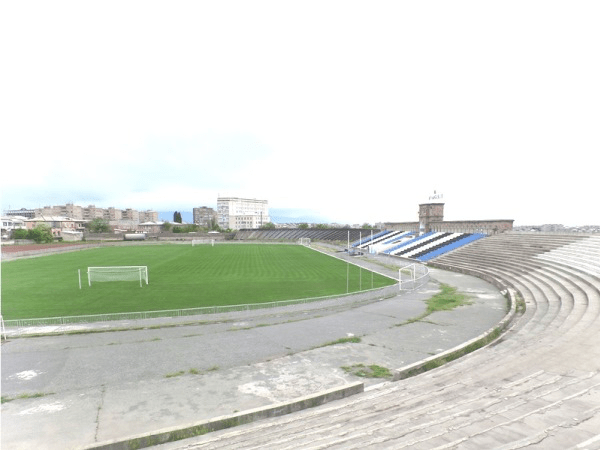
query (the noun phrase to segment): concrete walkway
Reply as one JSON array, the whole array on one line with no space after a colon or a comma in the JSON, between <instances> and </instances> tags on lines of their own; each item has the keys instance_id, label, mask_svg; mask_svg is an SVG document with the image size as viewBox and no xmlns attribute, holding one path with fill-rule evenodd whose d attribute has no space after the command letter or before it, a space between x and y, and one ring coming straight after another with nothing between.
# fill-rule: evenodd
<instances>
[{"instance_id":1,"label":"concrete walkway","mask_svg":"<svg viewBox=\"0 0 600 450\"><path fill-rule=\"evenodd\" d=\"M298 305L294 307L196 318L195 323L189 318L179 325L171 319L149 322L147 329L10 339L2 344L2 396L14 399L2 404L2 449L61 449L93 447L109 441L119 442L136 435L185 426L216 417L293 401L298 398L362 381L367 389L385 380L359 377L345 372L341 367L361 364L396 369L451 348L480 334L497 324L507 313L506 299L491 285L477 278L433 269L430 282L421 289L390 299L360 306L323 302L318 305ZM469 295L471 304L446 312L437 312L418 322L404 323L425 311L425 301L439 291L439 283L446 283ZM353 258L382 272L396 272L387 261L385 267L374 261ZM327 344L346 337L361 337L360 343Z\"/></svg>"}]
</instances>

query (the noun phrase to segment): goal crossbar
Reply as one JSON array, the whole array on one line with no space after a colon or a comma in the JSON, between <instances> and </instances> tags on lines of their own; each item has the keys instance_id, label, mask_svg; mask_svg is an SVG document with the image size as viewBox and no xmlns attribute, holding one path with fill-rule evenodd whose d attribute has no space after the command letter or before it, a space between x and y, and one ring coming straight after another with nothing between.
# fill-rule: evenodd
<instances>
[{"instance_id":1,"label":"goal crossbar","mask_svg":"<svg viewBox=\"0 0 600 450\"><path fill-rule=\"evenodd\" d=\"M200 245L204 245L206 244L210 245L214 247L215 241L216 240L208 238L206 239L193 239L192 242L192 246Z\"/></svg>"},{"instance_id":2,"label":"goal crossbar","mask_svg":"<svg viewBox=\"0 0 600 450\"><path fill-rule=\"evenodd\" d=\"M148 270L147 266L103 266L101 267L88 267L87 273L89 286L91 286L92 281L98 282L117 281L139 281L141 286L144 281L148 286Z\"/></svg>"}]
</instances>

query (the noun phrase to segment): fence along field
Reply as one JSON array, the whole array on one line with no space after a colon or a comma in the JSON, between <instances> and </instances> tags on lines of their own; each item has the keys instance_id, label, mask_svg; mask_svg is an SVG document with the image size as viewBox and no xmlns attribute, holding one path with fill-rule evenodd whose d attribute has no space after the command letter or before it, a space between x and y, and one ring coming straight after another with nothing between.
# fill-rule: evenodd
<instances>
[{"instance_id":1,"label":"fence along field","mask_svg":"<svg viewBox=\"0 0 600 450\"><path fill-rule=\"evenodd\" d=\"M2 315L5 320L164 310L268 302L341 294L351 292L395 284L393 280L357 267L298 245L228 245L196 246L171 245L112 247L98 248L2 263ZM124 281L93 283L89 287L86 276L87 266L148 266L150 283L141 287L139 283ZM79 288L78 269L82 277L82 289Z\"/></svg>"}]
</instances>

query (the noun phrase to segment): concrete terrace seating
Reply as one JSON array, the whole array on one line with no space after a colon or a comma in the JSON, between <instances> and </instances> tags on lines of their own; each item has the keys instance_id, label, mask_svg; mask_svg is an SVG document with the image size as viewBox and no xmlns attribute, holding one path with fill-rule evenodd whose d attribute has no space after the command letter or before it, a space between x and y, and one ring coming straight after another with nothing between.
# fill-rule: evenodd
<instances>
[{"instance_id":1,"label":"concrete terrace seating","mask_svg":"<svg viewBox=\"0 0 600 450\"><path fill-rule=\"evenodd\" d=\"M346 242L349 235L351 240L357 240L361 235L365 235L371 231L368 230L336 228L326 229L309 229L287 228L282 228L278 229L247 229L239 230L235 235L234 240L284 241L294 242L301 238L309 238L313 240L335 241ZM374 230L374 233L379 232L379 230Z\"/></svg>"},{"instance_id":2,"label":"concrete terrace seating","mask_svg":"<svg viewBox=\"0 0 600 450\"><path fill-rule=\"evenodd\" d=\"M524 300L526 311L518 312L508 331L493 343L464 357L420 375L375 387L359 395L282 417L266 420L206 436L185 449L225 448L330 449L376 448L381 449L519 449L600 449L600 274L600 236L509 233L481 239L435 259L431 266L478 275L493 281Z\"/></svg>"}]
</instances>

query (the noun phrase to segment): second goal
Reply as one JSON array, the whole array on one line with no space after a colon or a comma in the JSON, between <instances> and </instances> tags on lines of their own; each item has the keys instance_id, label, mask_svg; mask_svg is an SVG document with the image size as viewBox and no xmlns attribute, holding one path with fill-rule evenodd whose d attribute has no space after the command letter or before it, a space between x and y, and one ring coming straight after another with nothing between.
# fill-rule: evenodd
<instances>
[{"instance_id":1,"label":"second goal","mask_svg":"<svg viewBox=\"0 0 600 450\"><path fill-rule=\"evenodd\" d=\"M214 247L215 241L214 239L193 239L192 242L192 246L203 245L210 245Z\"/></svg>"},{"instance_id":2,"label":"second goal","mask_svg":"<svg viewBox=\"0 0 600 450\"><path fill-rule=\"evenodd\" d=\"M87 273L89 286L94 282L125 281L139 281L141 288L144 281L147 286L148 284L148 270L147 266L104 266L102 267L88 267Z\"/></svg>"}]
</instances>

